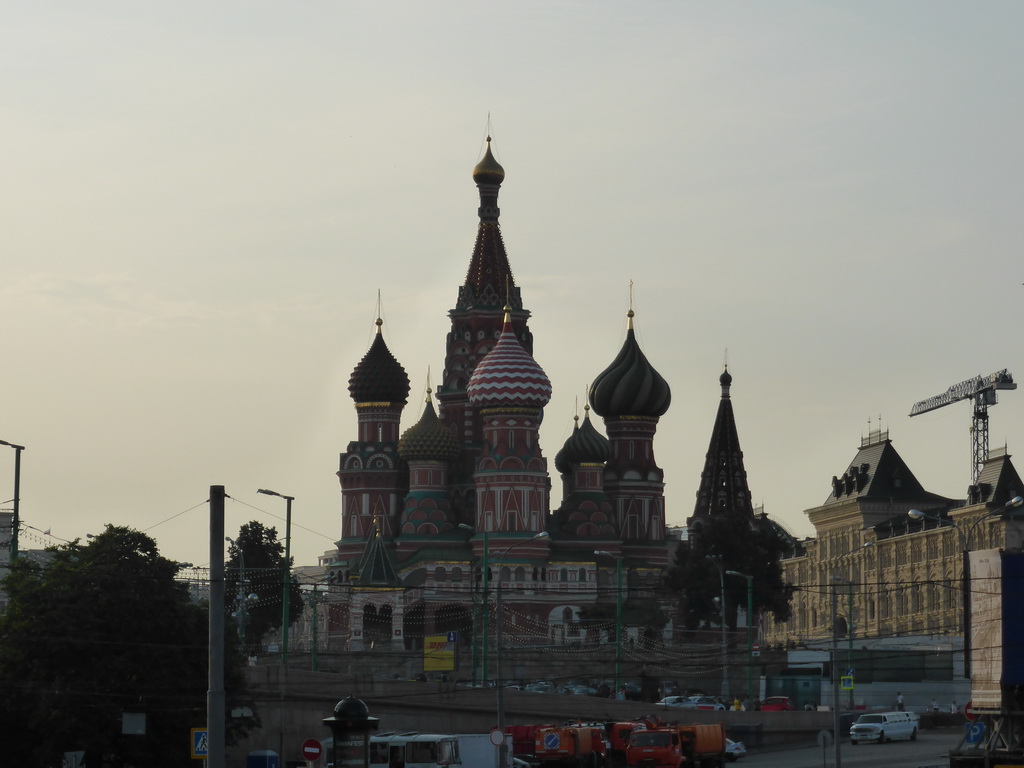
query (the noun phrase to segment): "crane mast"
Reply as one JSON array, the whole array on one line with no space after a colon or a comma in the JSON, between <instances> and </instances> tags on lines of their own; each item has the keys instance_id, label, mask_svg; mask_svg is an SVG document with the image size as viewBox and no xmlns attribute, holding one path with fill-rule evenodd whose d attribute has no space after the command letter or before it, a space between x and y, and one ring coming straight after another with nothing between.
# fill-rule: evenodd
<instances>
[{"instance_id":1,"label":"crane mast","mask_svg":"<svg viewBox=\"0 0 1024 768\"><path fill-rule=\"evenodd\" d=\"M1015 390L1017 386L1007 368L987 376L977 376L950 387L943 393L918 402L913 406L910 413L911 417L937 409L958 401L973 400L972 438L973 448L972 485L978 483L982 467L988 456L989 448L988 406L997 404L997 390Z\"/></svg>"}]
</instances>

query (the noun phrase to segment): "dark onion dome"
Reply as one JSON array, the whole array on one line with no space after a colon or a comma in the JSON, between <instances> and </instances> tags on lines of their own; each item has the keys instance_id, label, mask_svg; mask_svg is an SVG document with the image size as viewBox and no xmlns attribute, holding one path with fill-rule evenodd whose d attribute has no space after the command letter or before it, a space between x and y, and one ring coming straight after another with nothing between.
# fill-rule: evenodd
<instances>
[{"instance_id":1,"label":"dark onion dome","mask_svg":"<svg viewBox=\"0 0 1024 768\"><path fill-rule=\"evenodd\" d=\"M723 390L723 397L729 397L729 391L732 381L732 377L728 370L727 363L724 371L721 375L719 380Z\"/></svg>"},{"instance_id":2,"label":"dark onion dome","mask_svg":"<svg viewBox=\"0 0 1024 768\"><path fill-rule=\"evenodd\" d=\"M440 461L451 462L459 455L460 446L453 432L439 420L432 402L430 389L428 387L425 408L419 421L405 432L400 439L397 448L400 457L407 462L416 461Z\"/></svg>"},{"instance_id":3,"label":"dark onion dome","mask_svg":"<svg viewBox=\"0 0 1024 768\"><path fill-rule=\"evenodd\" d=\"M554 460L554 464L558 472L563 475L568 474L571 470L571 462L567 457L567 450L573 438L579 430L579 418L577 413L574 418L573 432L563 445L563 446L556 454Z\"/></svg>"},{"instance_id":4,"label":"dark onion dome","mask_svg":"<svg viewBox=\"0 0 1024 768\"><path fill-rule=\"evenodd\" d=\"M610 445L608 439L599 433L592 423L589 417L590 407L586 405L584 423L580 426L574 427L573 433L566 441L562 449L556 457L556 468L563 474L569 471L570 467L575 464L602 464L610 459ZM559 456L566 467L564 470L558 466Z\"/></svg>"},{"instance_id":5,"label":"dark onion dome","mask_svg":"<svg viewBox=\"0 0 1024 768\"><path fill-rule=\"evenodd\" d=\"M494 159L490 146L491 138L489 135L486 140L487 144L485 155L477 165L473 168L473 179L476 184L486 184L499 185L503 182L505 174L503 167Z\"/></svg>"},{"instance_id":6,"label":"dark onion dome","mask_svg":"<svg viewBox=\"0 0 1024 768\"><path fill-rule=\"evenodd\" d=\"M404 369L391 353L383 339L381 331L382 321L379 317L376 321L376 335L368 351L354 370L349 380L349 394L356 403L407 403L410 387L410 381Z\"/></svg>"},{"instance_id":7,"label":"dark onion dome","mask_svg":"<svg viewBox=\"0 0 1024 768\"><path fill-rule=\"evenodd\" d=\"M542 408L549 402L552 392L550 381L544 371L523 348L513 332L510 316L511 308L506 305L502 332L494 347L476 366L466 388L470 403L477 407L519 407Z\"/></svg>"},{"instance_id":8,"label":"dark onion dome","mask_svg":"<svg viewBox=\"0 0 1024 768\"><path fill-rule=\"evenodd\" d=\"M628 416L654 418L660 417L668 410L671 400L670 388L665 380L651 365L637 343L633 326L634 311L630 309L627 314L628 319L626 340L613 362L596 378L591 387L589 397L594 412L607 419Z\"/></svg>"}]
</instances>

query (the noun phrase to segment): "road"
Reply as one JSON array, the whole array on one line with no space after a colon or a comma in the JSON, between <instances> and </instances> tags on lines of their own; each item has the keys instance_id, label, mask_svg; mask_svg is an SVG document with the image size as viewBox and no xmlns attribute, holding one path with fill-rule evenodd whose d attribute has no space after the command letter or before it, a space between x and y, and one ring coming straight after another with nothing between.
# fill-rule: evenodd
<instances>
[{"instance_id":1,"label":"road","mask_svg":"<svg viewBox=\"0 0 1024 768\"><path fill-rule=\"evenodd\" d=\"M931 731L921 733L916 741L901 741L882 744L863 744L851 747L849 741L843 741L841 759L843 768L876 768L881 765L887 768L920 768L926 766L948 766L948 752L959 744L960 733L951 731ZM834 747L830 745L824 752L820 746L797 746L783 750L775 749L760 751L753 750L736 763L736 768L834 768Z\"/></svg>"}]
</instances>

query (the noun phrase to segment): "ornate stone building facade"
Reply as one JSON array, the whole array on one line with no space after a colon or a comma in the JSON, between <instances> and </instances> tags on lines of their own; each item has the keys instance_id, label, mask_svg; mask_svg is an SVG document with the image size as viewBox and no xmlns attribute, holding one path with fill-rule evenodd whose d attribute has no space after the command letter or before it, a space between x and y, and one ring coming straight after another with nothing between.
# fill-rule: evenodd
<instances>
[{"instance_id":1,"label":"ornate stone building facade","mask_svg":"<svg viewBox=\"0 0 1024 768\"><path fill-rule=\"evenodd\" d=\"M553 461L560 478L561 500L552 502L548 464L540 446L540 421L551 394L551 382L532 354L533 340L520 290L513 277L499 226L498 194L506 173L492 155L489 138L487 152L472 174L480 195L478 231L465 281L449 314L451 325L444 342L443 376L435 394L429 391L418 422L402 432L400 424L410 389L409 377L383 341L380 319L373 344L351 375L349 391L357 410L357 435L340 458L342 513L340 541L323 562L331 578L332 631L350 648L418 648L425 635L455 633L463 644L494 627L496 587L502 589L504 627L511 638L558 641L608 634L597 622L582 623L583 614L607 616L617 597L616 567L621 568L623 596L628 607L650 601L668 563L663 474L655 459L654 443L658 422L670 405L670 389L636 343L632 308L628 314L626 340L615 359L593 379L585 414ZM591 411L603 419L607 437L592 422Z\"/></svg>"},{"instance_id":2,"label":"ornate stone building facade","mask_svg":"<svg viewBox=\"0 0 1024 768\"><path fill-rule=\"evenodd\" d=\"M805 511L817 534L803 543L803 552L783 562L787 580L796 587L790 622L767 622L766 641L774 645L792 647L831 639L833 588L836 592L836 628L844 646L866 648L883 639L916 638L938 649L962 650L963 624L963 551L997 548L1012 549L1021 547L1024 521L1012 521L1005 507L1024 492L1024 485L1005 450L990 451L977 484L969 488L966 500L948 499L924 490L894 447L887 431L875 431L865 438L846 471L832 479L830 493L822 505Z\"/></svg>"}]
</instances>

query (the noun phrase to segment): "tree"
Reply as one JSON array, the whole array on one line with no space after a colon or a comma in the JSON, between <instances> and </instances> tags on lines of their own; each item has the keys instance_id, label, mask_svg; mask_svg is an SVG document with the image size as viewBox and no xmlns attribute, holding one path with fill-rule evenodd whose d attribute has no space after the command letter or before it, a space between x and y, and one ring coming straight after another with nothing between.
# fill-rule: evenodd
<instances>
[{"instance_id":1,"label":"tree","mask_svg":"<svg viewBox=\"0 0 1024 768\"><path fill-rule=\"evenodd\" d=\"M139 531L110 525L85 546L77 540L48 550L48 559L42 564L20 557L3 583L10 602L0 621L0 684L4 685L0 718L18 736L3 739L5 764L59 766L64 752L85 750L87 768L147 765L157 767L190 766L189 729L206 725L206 695L208 687L208 609L192 601L186 584L174 580L180 565L159 555L155 541ZM241 657L229 653L225 667L225 686L231 703L245 703ZM145 714L145 734L121 735L124 713ZM237 737L246 727L234 722L228 738Z\"/></svg>"},{"instance_id":2,"label":"tree","mask_svg":"<svg viewBox=\"0 0 1024 768\"><path fill-rule=\"evenodd\" d=\"M276 528L268 528L257 521L251 521L240 528L238 536L229 546L225 582L229 610L239 631L239 638L244 637L245 652L249 656L259 646L261 639L269 632L282 626L285 564L283 544L278 540ZM300 618L304 609L300 585L292 579L289 594L289 626ZM289 569L294 565L291 561L286 565Z\"/></svg>"},{"instance_id":3,"label":"tree","mask_svg":"<svg viewBox=\"0 0 1024 768\"><path fill-rule=\"evenodd\" d=\"M751 517L740 514L725 513L709 517L693 535L688 545L679 546L674 563L667 575L667 584L679 594L685 627L694 629L702 622L718 622L720 614L718 604L721 588L719 569L711 559L720 559L723 569L736 571L753 577L753 606L755 614L759 611L771 611L777 621L788 621L793 588L783 580L781 560L788 544L766 517ZM726 574L725 578L726 604L726 623L735 629L737 621L737 608L747 606L747 580Z\"/></svg>"}]
</instances>

